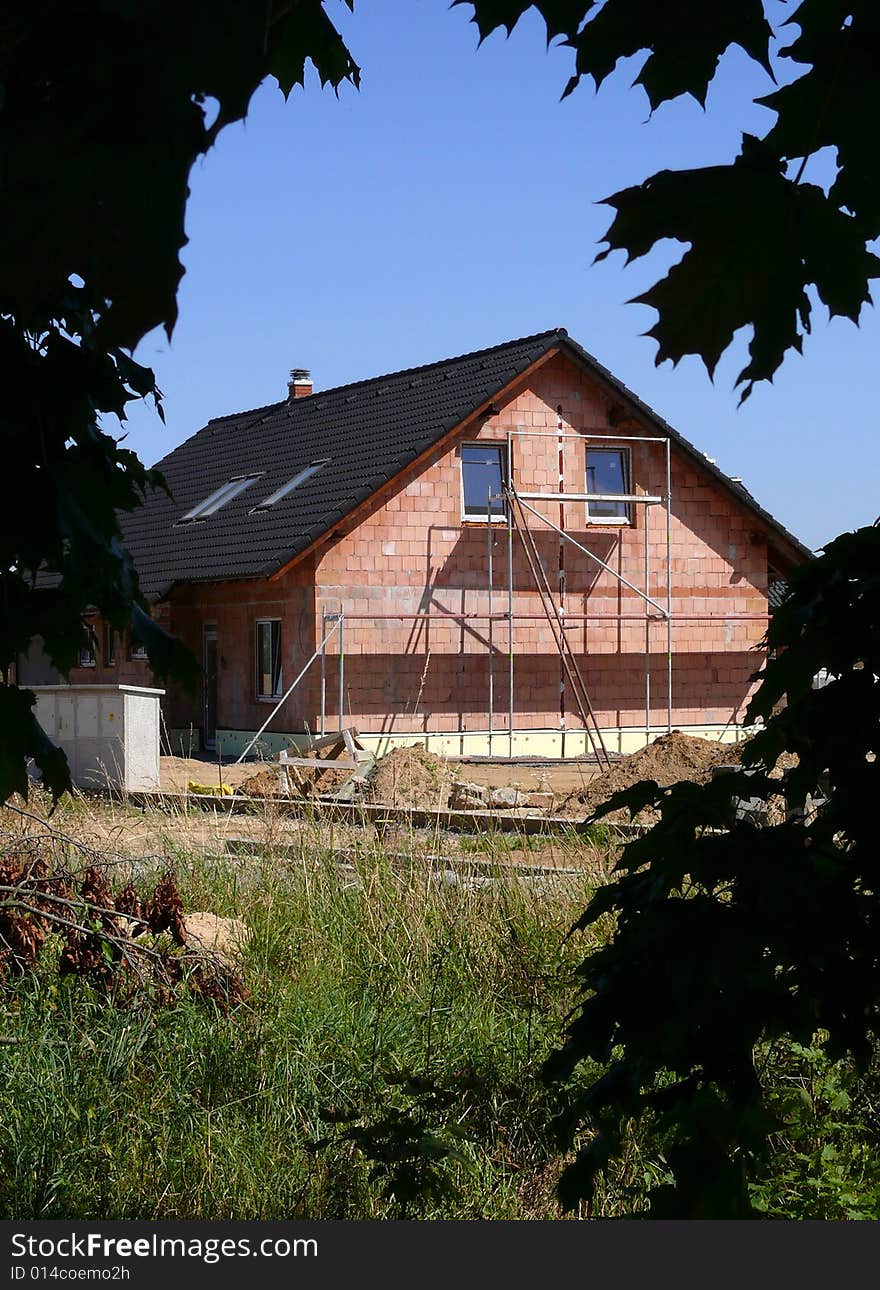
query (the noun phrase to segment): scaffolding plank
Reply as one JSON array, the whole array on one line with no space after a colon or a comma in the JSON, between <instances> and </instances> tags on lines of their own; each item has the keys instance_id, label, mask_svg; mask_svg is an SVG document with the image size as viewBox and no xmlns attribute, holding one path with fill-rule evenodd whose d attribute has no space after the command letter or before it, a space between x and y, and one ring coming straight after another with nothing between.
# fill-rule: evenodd
<instances>
[{"instance_id":1,"label":"scaffolding plank","mask_svg":"<svg viewBox=\"0 0 880 1290\"><path fill-rule=\"evenodd\" d=\"M661 496L641 494L614 494L580 493L572 492L568 493L552 492L522 492L518 491L516 495L520 498L528 500L603 502L638 503L652 505L661 504L664 500Z\"/></svg>"}]
</instances>

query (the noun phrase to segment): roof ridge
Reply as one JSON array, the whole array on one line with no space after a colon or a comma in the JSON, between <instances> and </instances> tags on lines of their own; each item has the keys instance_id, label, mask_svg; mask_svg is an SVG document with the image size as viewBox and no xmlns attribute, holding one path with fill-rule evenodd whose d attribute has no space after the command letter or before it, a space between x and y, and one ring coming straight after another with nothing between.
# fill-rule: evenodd
<instances>
[{"instance_id":1,"label":"roof ridge","mask_svg":"<svg viewBox=\"0 0 880 1290\"><path fill-rule=\"evenodd\" d=\"M216 417L210 418L206 425L211 425L223 421L235 419L247 416L255 416L270 411L271 409L278 408L287 402L285 398L261 406L232 413L224 414Z\"/></svg>"},{"instance_id":2,"label":"roof ridge","mask_svg":"<svg viewBox=\"0 0 880 1290\"><path fill-rule=\"evenodd\" d=\"M359 387L402 377L496 353L502 350L553 337L568 339L568 331L563 327L556 327L528 336L513 339L466 353L433 361L335 386L314 391L311 395L298 397L291 406L306 406L312 401ZM286 398L262 406L213 418L206 424L210 425L223 421L270 412L289 404Z\"/></svg>"}]
</instances>

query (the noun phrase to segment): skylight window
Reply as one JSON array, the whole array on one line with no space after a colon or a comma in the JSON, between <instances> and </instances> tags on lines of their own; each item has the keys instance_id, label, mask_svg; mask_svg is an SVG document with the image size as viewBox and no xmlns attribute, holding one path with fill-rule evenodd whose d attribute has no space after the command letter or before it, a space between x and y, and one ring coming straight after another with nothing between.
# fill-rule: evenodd
<instances>
[{"instance_id":1,"label":"skylight window","mask_svg":"<svg viewBox=\"0 0 880 1290\"><path fill-rule=\"evenodd\" d=\"M176 523L184 523L193 522L205 519L211 516L246 489L249 485L262 476L261 472L252 474L234 477L226 482L201 502L183 515Z\"/></svg>"},{"instance_id":2,"label":"skylight window","mask_svg":"<svg viewBox=\"0 0 880 1290\"><path fill-rule=\"evenodd\" d=\"M326 458L315 460L271 494L251 510L251 514L269 509L318 472L330 459Z\"/></svg>"}]
</instances>

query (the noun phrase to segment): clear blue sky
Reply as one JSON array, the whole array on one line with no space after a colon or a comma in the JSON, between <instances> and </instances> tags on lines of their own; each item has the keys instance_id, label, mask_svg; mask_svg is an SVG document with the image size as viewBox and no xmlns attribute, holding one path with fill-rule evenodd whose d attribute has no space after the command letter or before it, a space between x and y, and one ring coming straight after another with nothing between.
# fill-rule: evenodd
<instances>
[{"instance_id":1,"label":"clear blue sky","mask_svg":"<svg viewBox=\"0 0 880 1290\"><path fill-rule=\"evenodd\" d=\"M136 355L154 368L165 396L166 426L146 407L131 407L128 442L151 465L213 417L282 398L289 367L310 367L316 388L324 388L561 326L729 473L741 476L760 502L811 547L880 514L880 456L875 447L875 381L880 323L869 308L860 327L816 313L803 358L790 357L772 385L759 386L739 411L732 384L744 358L744 344L720 363L713 386L698 360L654 367L655 343L639 336L653 323L654 311L625 303L651 283L655 269L681 254L674 245L626 269L620 255L590 266L611 214L600 199L659 170L732 159L742 127L762 134L774 117L750 102L772 86L734 51L726 57L704 113L690 98L662 107L651 120L643 93L629 88L635 69L624 68L597 94L589 83L559 102L573 62L570 51L545 48L543 22L532 12L508 40L498 32L479 49L467 6L449 10L444 0L359 0L354 17L339 0L326 4L363 71L361 90L321 91L314 74L286 103L274 83L263 85L244 124L228 128L192 176L179 321L170 346L160 332L147 337Z\"/></svg>"}]
</instances>

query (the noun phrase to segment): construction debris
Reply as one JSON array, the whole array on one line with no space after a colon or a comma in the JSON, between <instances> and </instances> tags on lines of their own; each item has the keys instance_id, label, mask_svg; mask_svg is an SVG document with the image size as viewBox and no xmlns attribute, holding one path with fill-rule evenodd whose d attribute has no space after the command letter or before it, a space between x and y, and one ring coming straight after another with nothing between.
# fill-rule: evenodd
<instances>
[{"instance_id":1,"label":"construction debris","mask_svg":"<svg viewBox=\"0 0 880 1290\"><path fill-rule=\"evenodd\" d=\"M188 781L187 791L198 795L219 796L229 796L233 794L233 789L229 784L223 783L208 785L195 781Z\"/></svg>"}]
</instances>

